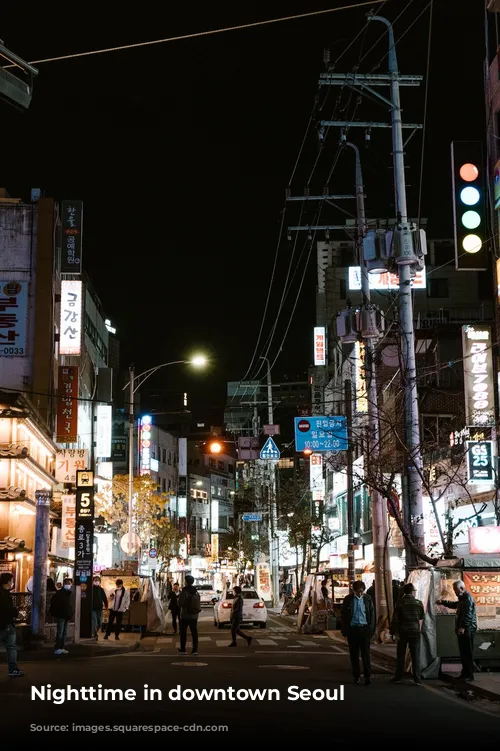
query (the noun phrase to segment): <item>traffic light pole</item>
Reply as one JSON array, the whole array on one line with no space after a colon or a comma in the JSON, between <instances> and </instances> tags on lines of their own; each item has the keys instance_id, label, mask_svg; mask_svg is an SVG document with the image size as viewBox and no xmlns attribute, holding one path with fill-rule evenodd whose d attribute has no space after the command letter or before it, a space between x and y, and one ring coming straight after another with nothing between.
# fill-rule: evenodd
<instances>
[{"instance_id":1,"label":"traffic light pole","mask_svg":"<svg viewBox=\"0 0 500 751\"><path fill-rule=\"evenodd\" d=\"M374 551L375 597L377 624L376 634L379 638L392 614L392 599L387 594L392 592L390 561L387 543L388 530L386 502L379 491L373 488L370 492ZM365 339L365 366L368 407L368 477L376 475L379 458L380 438L377 384L374 363L375 344L371 337ZM368 271L364 261L362 244L366 229L366 221L363 179L359 149L354 143L346 142L345 145L353 149L355 153L356 196L358 231L358 251L363 301L363 309L369 310L371 306L371 296Z\"/></svg>"},{"instance_id":2,"label":"traffic light pole","mask_svg":"<svg viewBox=\"0 0 500 751\"><path fill-rule=\"evenodd\" d=\"M268 534L272 592L273 605L277 607L279 603L279 572L278 549L277 526L276 485L276 471L274 461L267 461L269 515ZM270 364L268 357L263 357L267 365L267 397L268 419L269 425L273 425L273 411L272 380Z\"/></svg>"},{"instance_id":3,"label":"traffic light pole","mask_svg":"<svg viewBox=\"0 0 500 751\"><path fill-rule=\"evenodd\" d=\"M399 285L399 312L401 331L402 369L404 396L405 443L408 454L407 468L408 472L408 505L411 519L405 520L410 525L413 541L418 549L424 553L425 547L423 521L422 482L422 471L423 467L420 443L420 429L415 352L415 339L410 265L406 259L398 259ZM369 19L380 21L388 27L389 51L388 65L391 76L391 111L395 200L397 219L402 229L409 228L406 197L404 153L398 67L393 29L391 23L383 17L373 15ZM416 565L415 554L406 546L407 566Z\"/></svg>"}]
</instances>

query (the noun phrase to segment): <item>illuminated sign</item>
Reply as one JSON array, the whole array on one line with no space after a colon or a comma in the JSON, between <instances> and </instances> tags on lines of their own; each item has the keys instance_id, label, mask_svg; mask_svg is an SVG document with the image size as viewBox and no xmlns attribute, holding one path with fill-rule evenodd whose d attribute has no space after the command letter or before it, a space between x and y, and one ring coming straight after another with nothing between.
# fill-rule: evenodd
<instances>
[{"instance_id":1,"label":"illuminated sign","mask_svg":"<svg viewBox=\"0 0 500 751\"><path fill-rule=\"evenodd\" d=\"M397 274L386 272L379 273L369 273L369 288L373 290L395 290L399 289L399 278ZM348 272L348 280L349 290L361 290L361 271L360 267L349 267ZM412 278L411 283L413 289L426 289L426 273L424 268L422 271L417 271L416 275Z\"/></svg>"},{"instance_id":2,"label":"illuminated sign","mask_svg":"<svg viewBox=\"0 0 500 751\"><path fill-rule=\"evenodd\" d=\"M28 312L29 304L28 285L26 281L21 282L4 280L0 282L0 356L26 356L28 352Z\"/></svg>"},{"instance_id":3,"label":"illuminated sign","mask_svg":"<svg viewBox=\"0 0 500 751\"><path fill-rule=\"evenodd\" d=\"M105 569L112 568L113 560L113 537L112 533L102 533L94 535L97 542L96 565L104 568Z\"/></svg>"},{"instance_id":4,"label":"illuminated sign","mask_svg":"<svg viewBox=\"0 0 500 751\"><path fill-rule=\"evenodd\" d=\"M62 280L61 285L61 289L59 347L59 354L64 355L79 356L81 352L82 322L82 293L83 287L81 281Z\"/></svg>"},{"instance_id":5,"label":"illuminated sign","mask_svg":"<svg viewBox=\"0 0 500 751\"><path fill-rule=\"evenodd\" d=\"M325 327L314 327L314 366L322 366L326 365L326 331Z\"/></svg>"},{"instance_id":6,"label":"illuminated sign","mask_svg":"<svg viewBox=\"0 0 500 751\"><path fill-rule=\"evenodd\" d=\"M468 531L469 537L469 546L470 554L483 554L488 555L500 553L500 526L489 525L482 527L470 527ZM500 586L495 591L500 595ZM469 590L474 592L474 589Z\"/></svg>"},{"instance_id":7,"label":"illuminated sign","mask_svg":"<svg viewBox=\"0 0 500 751\"><path fill-rule=\"evenodd\" d=\"M152 423L152 419L150 415L145 415L141 418L140 425L140 451L141 461L140 474L149 474L151 467Z\"/></svg>"},{"instance_id":8,"label":"illuminated sign","mask_svg":"<svg viewBox=\"0 0 500 751\"><path fill-rule=\"evenodd\" d=\"M211 557L216 561L218 561L219 557L219 538L218 534L212 534L211 537Z\"/></svg>"},{"instance_id":9,"label":"illuminated sign","mask_svg":"<svg viewBox=\"0 0 500 751\"><path fill-rule=\"evenodd\" d=\"M322 454L312 454L310 457L310 488L312 495L312 501L324 501L325 497L325 483L323 475L323 458Z\"/></svg>"},{"instance_id":10,"label":"illuminated sign","mask_svg":"<svg viewBox=\"0 0 500 751\"><path fill-rule=\"evenodd\" d=\"M97 405L97 425L96 448L96 456L106 458L111 456L112 448L112 409L111 405Z\"/></svg>"},{"instance_id":11,"label":"illuminated sign","mask_svg":"<svg viewBox=\"0 0 500 751\"><path fill-rule=\"evenodd\" d=\"M467 444L467 462L469 483L473 484L482 483L486 483L490 484L494 482L493 453L493 441L469 441Z\"/></svg>"},{"instance_id":12,"label":"illuminated sign","mask_svg":"<svg viewBox=\"0 0 500 751\"><path fill-rule=\"evenodd\" d=\"M493 425L495 421L494 416L494 392L491 328L487 326L464 325L462 329L466 420L467 426L480 426Z\"/></svg>"},{"instance_id":13,"label":"illuminated sign","mask_svg":"<svg viewBox=\"0 0 500 751\"><path fill-rule=\"evenodd\" d=\"M365 343L363 342L356 341L354 350L355 366L354 374L355 376L355 409L357 413L368 413L368 404L366 378L365 367Z\"/></svg>"},{"instance_id":14,"label":"illuminated sign","mask_svg":"<svg viewBox=\"0 0 500 751\"><path fill-rule=\"evenodd\" d=\"M487 255L486 190L484 176L482 143L478 142L452 142L451 147L454 223L455 245L455 266L457 270L473 271L486 270L488 266Z\"/></svg>"}]
</instances>

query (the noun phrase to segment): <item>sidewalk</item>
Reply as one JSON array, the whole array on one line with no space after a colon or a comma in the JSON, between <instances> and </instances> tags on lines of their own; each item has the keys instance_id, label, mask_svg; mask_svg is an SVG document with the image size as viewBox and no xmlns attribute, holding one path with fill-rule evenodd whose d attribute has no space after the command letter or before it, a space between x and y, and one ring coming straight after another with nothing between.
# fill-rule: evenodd
<instances>
[{"instance_id":1,"label":"sidewalk","mask_svg":"<svg viewBox=\"0 0 500 751\"><path fill-rule=\"evenodd\" d=\"M122 633L118 642L113 637L106 642L101 635L98 642L93 639L85 639L76 644L67 643L68 654L60 657L54 655L54 645L50 643L44 643L35 648L31 648L18 645L18 661L21 666L24 662L55 659L86 658L100 657L110 655L124 654L138 649L140 641L140 633ZM7 658L5 649L0 646L0 662L6 663Z\"/></svg>"},{"instance_id":2,"label":"sidewalk","mask_svg":"<svg viewBox=\"0 0 500 751\"><path fill-rule=\"evenodd\" d=\"M476 673L474 682L466 682L460 679L461 665L456 663L442 663L440 680L451 685L460 692L470 692L476 695L495 701L500 702L500 672L492 673ZM396 643L371 644L371 653L376 656L376 660L384 667L392 671L395 667L396 657ZM339 631L327 631L326 634L333 640L347 647L346 642Z\"/></svg>"}]
</instances>

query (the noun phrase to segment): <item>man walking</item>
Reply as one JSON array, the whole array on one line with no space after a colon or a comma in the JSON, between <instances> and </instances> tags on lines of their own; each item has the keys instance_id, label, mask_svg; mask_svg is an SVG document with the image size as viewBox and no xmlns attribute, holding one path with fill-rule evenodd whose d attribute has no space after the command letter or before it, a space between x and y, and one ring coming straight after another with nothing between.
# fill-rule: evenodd
<instances>
[{"instance_id":1,"label":"man walking","mask_svg":"<svg viewBox=\"0 0 500 751\"><path fill-rule=\"evenodd\" d=\"M17 660L16 629L14 620L17 615L17 610L14 605L10 592L13 585L13 575L9 572L0 573L0 642L5 648L7 653L8 671L9 677L21 677L25 673L17 667Z\"/></svg>"},{"instance_id":2,"label":"man walking","mask_svg":"<svg viewBox=\"0 0 500 751\"><path fill-rule=\"evenodd\" d=\"M422 602L415 598L415 588L411 582L403 587L403 595L396 604L391 625L391 633L398 637L397 648L397 659L396 672L393 683L402 683L407 647L409 647L411 656L413 681L417 685L422 685L420 675L420 651L421 627L424 617L424 608Z\"/></svg>"},{"instance_id":3,"label":"man walking","mask_svg":"<svg viewBox=\"0 0 500 751\"><path fill-rule=\"evenodd\" d=\"M231 616L231 625L232 641L229 645L229 647L236 647L237 645L236 637L239 636L246 641L248 646L250 647L252 641L252 637L246 635L240 630L240 626L243 620L243 604L242 591L240 586L235 586L233 590L235 595L232 605Z\"/></svg>"},{"instance_id":4,"label":"man walking","mask_svg":"<svg viewBox=\"0 0 500 751\"><path fill-rule=\"evenodd\" d=\"M435 604L442 605L448 608L456 610L455 631L457 635L458 644L462 663L462 672L460 677L467 681L474 681L474 663L473 656L474 636L477 630L477 618L475 601L471 595L467 591L462 580L456 580L452 586L457 597L457 601L438 600Z\"/></svg>"},{"instance_id":5,"label":"man walking","mask_svg":"<svg viewBox=\"0 0 500 751\"><path fill-rule=\"evenodd\" d=\"M180 611L179 600L181 592L180 591L179 584L175 582L172 589L168 595L168 608L171 612L172 616L172 623L173 633L176 634L177 632L177 622L179 622L179 629L180 627Z\"/></svg>"},{"instance_id":6,"label":"man walking","mask_svg":"<svg viewBox=\"0 0 500 751\"><path fill-rule=\"evenodd\" d=\"M106 594L101 585L99 577L95 576L93 580L92 611L92 630L94 638L98 641L98 634L99 630L102 625L103 615L103 608L108 608L108 602Z\"/></svg>"},{"instance_id":7,"label":"man walking","mask_svg":"<svg viewBox=\"0 0 500 751\"><path fill-rule=\"evenodd\" d=\"M353 592L345 598L342 605L341 622L342 634L347 637L353 674L353 682L357 685L360 681L360 673L359 658L361 653L365 685L370 685L371 679L370 642L375 630L375 617L373 601L365 592L365 584L361 581L355 581L353 585Z\"/></svg>"},{"instance_id":8,"label":"man walking","mask_svg":"<svg viewBox=\"0 0 500 751\"><path fill-rule=\"evenodd\" d=\"M122 579L116 579L116 590L110 595L111 605L109 612L109 618L104 639L108 640L115 623L115 640L119 640L124 613L130 608L130 593L124 587Z\"/></svg>"},{"instance_id":9,"label":"man walking","mask_svg":"<svg viewBox=\"0 0 500 751\"><path fill-rule=\"evenodd\" d=\"M52 597L50 605L50 614L56 618L56 636L54 654L58 656L68 654L68 650L64 649L68 623L73 614L71 580L67 577L63 582L63 588L55 592Z\"/></svg>"},{"instance_id":10,"label":"man walking","mask_svg":"<svg viewBox=\"0 0 500 751\"><path fill-rule=\"evenodd\" d=\"M185 576L186 585L182 590L179 598L180 614L180 649L177 650L182 654L186 654L187 629L190 628L192 639L192 655L198 655L198 634L197 623L199 614L201 611L200 597L194 585L194 578L190 575Z\"/></svg>"}]
</instances>

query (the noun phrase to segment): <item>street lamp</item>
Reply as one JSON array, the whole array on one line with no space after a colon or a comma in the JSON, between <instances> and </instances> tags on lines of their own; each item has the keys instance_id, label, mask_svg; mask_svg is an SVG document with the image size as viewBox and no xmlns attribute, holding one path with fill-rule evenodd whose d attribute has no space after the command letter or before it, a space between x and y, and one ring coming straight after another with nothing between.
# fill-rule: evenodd
<instances>
[{"instance_id":1,"label":"street lamp","mask_svg":"<svg viewBox=\"0 0 500 751\"><path fill-rule=\"evenodd\" d=\"M168 366L179 364L190 364L196 367L202 367L208 363L208 359L202 353L194 356L189 360L178 360L160 364L149 369L139 374L135 375L135 368L132 364L129 369L130 380L122 389L129 388L129 438L128 442L129 456L129 477L128 522L128 548L129 556L132 552L132 541L133 531L132 526L133 504L133 462L134 448L133 444L134 420L134 395L140 387L151 376L159 370Z\"/></svg>"}]
</instances>

